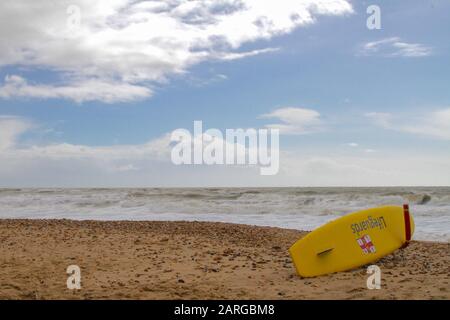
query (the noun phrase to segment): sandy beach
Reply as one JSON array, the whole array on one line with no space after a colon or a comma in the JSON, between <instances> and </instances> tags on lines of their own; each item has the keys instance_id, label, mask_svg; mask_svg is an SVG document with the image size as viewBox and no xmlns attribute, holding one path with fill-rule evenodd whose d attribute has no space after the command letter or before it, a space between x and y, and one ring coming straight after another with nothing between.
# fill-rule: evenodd
<instances>
[{"instance_id":1,"label":"sandy beach","mask_svg":"<svg viewBox=\"0 0 450 320\"><path fill-rule=\"evenodd\" d=\"M450 299L450 243L412 241L410 246L380 260L377 264L382 269L382 289L369 291L366 286L367 273L365 268L314 278L302 278L297 276L287 250L293 242L307 233L295 230L220 223L198 222L158 222L43 220L0 220L0 299L7 299ZM81 269L81 290L69 290L66 286L66 268L70 265L78 265Z\"/></svg>"}]
</instances>

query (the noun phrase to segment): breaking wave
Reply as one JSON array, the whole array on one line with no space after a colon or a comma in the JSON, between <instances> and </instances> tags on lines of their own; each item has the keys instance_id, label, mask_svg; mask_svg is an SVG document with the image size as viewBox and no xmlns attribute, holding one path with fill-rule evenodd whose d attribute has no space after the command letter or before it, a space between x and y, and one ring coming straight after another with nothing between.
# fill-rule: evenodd
<instances>
[{"instance_id":1,"label":"breaking wave","mask_svg":"<svg viewBox=\"0 0 450 320\"><path fill-rule=\"evenodd\" d=\"M33 189L0 189L0 218L59 218L113 220L195 220L232 222L310 230L328 221L347 213L375 206L409 204L416 221L417 238L430 239L450 240L450 187L399 187L397 188L167 188L72 189L51 188Z\"/></svg>"}]
</instances>

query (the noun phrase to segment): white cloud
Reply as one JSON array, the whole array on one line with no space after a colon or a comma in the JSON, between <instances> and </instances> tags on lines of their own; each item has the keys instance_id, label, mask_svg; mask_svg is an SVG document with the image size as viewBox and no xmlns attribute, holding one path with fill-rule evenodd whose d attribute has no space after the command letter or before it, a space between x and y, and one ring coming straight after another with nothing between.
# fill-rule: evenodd
<instances>
[{"instance_id":1,"label":"white cloud","mask_svg":"<svg viewBox=\"0 0 450 320\"><path fill-rule=\"evenodd\" d=\"M260 176L258 168L253 166L174 166L170 159L171 146L169 134L142 144L102 146L91 146L68 143L56 143L41 145L20 143L20 136L36 126L31 121L17 117L7 116L0 116L0 187L67 186L75 187L100 186L110 187L129 186L252 186L337 186L412 185L447 185L450 180L450 158L447 153L425 154L409 153L402 150L387 153L355 154L347 155L327 149L323 150L282 150L280 154L280 173L275 176Z\"/></svg>"},{"instance_id":2,"label":"white cloud","mask_svg":"<svg viewBox=\"0 0 450 320\"><path fill-rule=\"evenodd\" d=\"M4 187L19 186L120 186L130 179L135 183L139 181L152 184L153 175L159 175L159 182L164 183L163 167L170 163L170 135L165 135L143 144L100 146L91 146L66 143L56 143L41 145L29 144L21 145L17 144L20 134L25 133L27 129L26 125L27 121L23 119L12 119L0 117L0 186ZM169 173L171 168L164 170L165 174Z\"/></svg>"},{"instance_id":3,"label":"white cloud","mask_svg":"<svg viewBox=\"0 0 450 320\"><path fill-rule=\"evenodd\" d=\"M366 43L362 45L360 49L360 53L364 55L378 55L388 57L422 57L431 55L433 52L432 48L423 44L417 43L410 43L402 41L402 39L398 37L392 37Z\"/></svg>"},{"instance_id":4,"label":"white cloud","mask_svg":"<svg viewBox=\"0 0 450 320\"><path fill-rule=\"evenodd\" d=\"M192 75L190 75L187 79L188 83L196 87L202 87L214 84L228 79L228 76L224 74L215 74L211 75L208 77L200 77Z\"/></svg>"},{"instance_id":5,"label":"white cloud","mask_svg":"<svg viewBox=\"0 0 450 320\"><path fill-rule=\"evenodd\" d=\"M142 86L134 85L123 82L106 82L102 80L91 79L79 81L74 81L66 85L52 86L54 85L38 85L28 84L27 80L17 75L7 75L3 86L0 86L0 97L4 98L17 97L25 97L46 99L47 98L55 98L70 99L79 103L87 101L92 101L99 100L107 103L122 102L145 98L151 96L152 92L149 88Z\"/></svg>"},{"instance_id":6,"label":"white cloud","mask_svg":"<svg viewBox=\"0 0 450 320\"><path fill-rule=\"evenodd\" d=\"M33 146L25 148L14 148L9 153L24 158L43 158L55 160L64 159L79 159L96 160L114 164L115 161L140 160L165 160L169 159L170 151L170 137L168 134L143 144L129 145L95 146L78 145L67 143L52 144L40 146Z\"/></svg>"},{"instance_id":7,"label":"white cloud","mask_svg":"<svg viewBox=\"0 0 450 320\"><path fill-rule=\"evenodd\" d=\"M320 15L337 16L353 13L352 7L347 0L291 0L279 1L241 0L158 0L143 2L131 0L68 0L41 2L13 1L0 1L0 66L24 66L28 69L50 70L65 81L63 85L52 83L28 85L23 83L19 86L6 83L3 87L3 97L26 96L48 98L64 97L78 101L95 100L110 102L138 99L150 96L149 84L165 82L172 75L185 73L190 66L209 59L233 60L276 50L269 48L237 53L238 49L244 44L288 33L298 27L314 23ZM70 4L80 7L81 18L79 28L67 27L72 16L66 12ZM96 95L91 85L98 86L101 93ZM51 94L53 88L57 93Z\"/></svg>"},{"instance_id":8,"label":"white cloud","mask_svg":"<svg viewBox=\"0 0 450 320\"><path fill-rule=\"evenodd\" d=\"M407 132L434 137L439 139L450 140L450 108L445 109L432 112L424 117L423 119L417 119L411 123L405 124L402 125L401 130Z\"/></svg>"},{"instance_id":9,"label":"white cloud","mask_svg":"<svg viewBox=\"0 0 450 320\"><path fill-rule=\"evenodd\" d=\"M217 184L235 183L244 174L251 178L259 175L258 166L214 166L214 170L209 166L186 166L175 166L171 160L172 143L170 137L170 133L142 144L136 144L101 146L93 146L68 143L49 143L36 145L32 143L18 143L20 136L32 128L31 122L23 118L7 116L0 116L0 187L69 186L73 187L100 186L187 186L205 183L213 183L212 176ZM236 149L237 154L246 154L249 150L247 146L239 145Z\"/></svg>"},{"instance_id":10,"label":"white cloud","mask_svg":"<svg viewBox=\"0 0 450 320\"><path fill-rule=\"evenodd\" d=\"M412 154L402 150L398 152L383 153L379 152L373 153L369 156L344 156L327 152L318 153L314 155L297 152L289 155L283 154L280 160L280 176L286 185L319 186L415 186L419 185L440 186L448 185L450 177L450 156L439 154Z\"/></svg>"},{"instance_id":11,"label":"white cloud","mask_svg":"<svg viewBox=\"0 0 450 320\"><path fill-rule=\"evenodd\" d=\"M24 118L4 115L0 115L0 144L1 156L6 157L12 157L32 159L43 158L56 160L63 159L83 159L109 161L133 159L146 159L161 160L168 159L170 155L170 135L168 134L143 144L129 145L95 146L90 146L65 143L57 143L41 145L21 145L17 143L21 136L36 126L29 120Z\"/></svg>"},{"instance_id":12,"label":"white cloud","mask_svg":"<svg viewBox=\"0 0 450 320\"><path fill-rule=\"evenodd\" d=\"M18 137L23 133L30 129L32 126L30 122L18 117L10 116L0 115L0 152L4 152L14 146Z\"/></svg>"},{"instance_id":13,"label":"white cloud","mask_svg":"<svg viewBox=\"0 0 450 320\"><path fill-rule=\"evenodd\" d=\"M278 124L270 124L265 127L273 129L279 129L280 133L287 134L305 134L315 132L321 130L322 126L322 122L320 118L320 113L314 110L310 109L289 107L279 108L268 114L264 114L259 117L264 118L273 118L277 119L282 122Z\"/></svg>"},{"instance_id":14,"label":"white cloud","mask_svg":"<svg viewBox=\"0 0 450 320\"><path fill-rule=\"evenodd\" d=\"M253 56L258 55L263 53L267 53L276 52L280 50L279 48L267 48L263 49L244 52L234 53L236 52L218 54L218 58L222 60L235 60Z\"/></svg>"},{"instance_id":15,"label":"white cloud","mask_svg":"<svg viewBox=\"0 0 450 320\"><path fill-rule=\"evenodd\" d=\"M398 131L421 135L444 140L450 140L450 108L436 110L424 115L413 117L397 117L388 113L368 113L367 116L373 119L376 124L385 128Z\"/></svg>"},{"instance_id":16,"label":"white cloud","mask_svg":"<svg viewBox=\"0 0 450 320\"><path fill-rule=\"evenodd\" d=\"M360 149L359 150L360 145L359 144L354 142L349 142L351 143L347 143L346 146L353 148L358 148L359 151ZM373 153L378 152L375 149L367 148L363 149L362 150L366 153Z\"/></svg>"}]
</instances>

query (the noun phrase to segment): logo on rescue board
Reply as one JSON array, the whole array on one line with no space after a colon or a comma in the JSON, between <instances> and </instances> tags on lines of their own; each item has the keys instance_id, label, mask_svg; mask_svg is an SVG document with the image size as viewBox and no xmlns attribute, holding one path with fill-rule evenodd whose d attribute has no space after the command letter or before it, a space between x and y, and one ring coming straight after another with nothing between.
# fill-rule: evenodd
<instances>
[{"instance_id":1,"label":"logo on rescue board","mask_svg":"<svg viewBox=\"0 0 450 320\"><path fill-rule=\"evenodd\" d=\"M355 223L351 224L351 226L352 232L358 236L360 232L370 229L374 229L375 228L381 230L387 228L387 225L385 221L383 216L376 217L368 216L368 218L362 221Z\"/></svg>"},{"instance_id":2,"label":"logo on rescue board","mask_svg":"<svg viewBox=\"0 0 450 320\"><path fill-rule=\"evenodd\" d=\"M364 253L365 254L374 253L376 252L376 248L371 239L369 235L363 235L363 236L359 238L356 240L358 244Z\"/></svg>"}]
</instances>

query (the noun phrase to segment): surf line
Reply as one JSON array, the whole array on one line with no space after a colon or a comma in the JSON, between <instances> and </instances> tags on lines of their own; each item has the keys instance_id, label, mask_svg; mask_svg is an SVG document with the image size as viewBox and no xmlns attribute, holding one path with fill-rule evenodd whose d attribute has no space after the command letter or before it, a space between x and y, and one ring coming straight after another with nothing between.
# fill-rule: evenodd
<instances>
[{"instance_id":1,"label":"surf line","mask_svg":"<svg viewBox=\"0 0 450 320\"><path fill-rule=\"evenodd\" d=\"M383 216L381 216L373 218L373 217L369 215L367 219L357 223L351 224L351 228L354 234L358 235L359 237L359 233L363 231L368 229L379 228L380 230L386 228L387 226Z\"/></svg>"}]
</instances>

